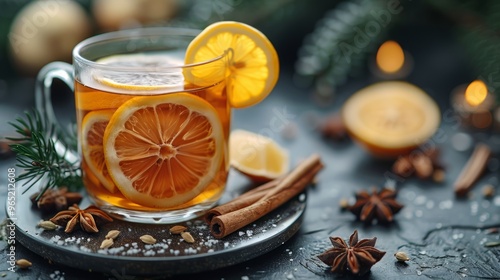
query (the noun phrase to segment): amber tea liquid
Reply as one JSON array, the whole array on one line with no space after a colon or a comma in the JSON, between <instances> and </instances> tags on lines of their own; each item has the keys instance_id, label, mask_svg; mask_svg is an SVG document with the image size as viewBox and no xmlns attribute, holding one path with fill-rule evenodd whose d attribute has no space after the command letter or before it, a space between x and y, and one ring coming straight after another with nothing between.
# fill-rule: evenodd
<instances>
[{"instance_id":1,"label":"amber tea liquid","mask_svg":"<svg viewBox=\"0 0 500 280\"><path fill-rule=\"evenodd\" d=\"M184 208L208 202L213 203L219 199L224 190L228 172L228 142L230 122L230 108L227 101L224 82L202 87L184 82L183 86L174 92L166 92L156 91L152 93L146 92L133 93L116 88L110 88L95 81L87 81L85 86L81 81L75 80L75 99L77 114L77 121L79 137L79 147L81 154L89 154L93 162L87 162L86 157L82 156L82 167L84 184L88 193L96 202L98 206L110 205L124 209L144 211L172 210ZM184 204L166 208L159 208L147 207L133 202L126 198L115 185L105 164L102 143L102 136L106 128L106 122L97 122L91 133L84 126L84 120L89 113L98 116L112 116L117 109L130 99L137 97L146 98L179 93L184 92L200 97L212 105L217 113L218 118L222 126L223 134L223 149L217 151L222 159L213 178L199 195ZM88 147L82 144L85 137L91 142L92 151L85 151Z\"/></svg>"}]
</instances>

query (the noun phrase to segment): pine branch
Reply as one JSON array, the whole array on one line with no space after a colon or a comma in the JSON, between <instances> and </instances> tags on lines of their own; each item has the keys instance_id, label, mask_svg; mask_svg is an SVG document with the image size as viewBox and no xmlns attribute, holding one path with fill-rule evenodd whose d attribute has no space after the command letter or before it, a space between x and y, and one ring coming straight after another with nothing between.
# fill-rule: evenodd
<instances>
[{"instance_id":1,"label":"pine branch","mask_svg":"<svg viewBox=\"0 0 500 280\"><path fill-rule=\"evenodd\" d=\"M371 0L351 0L340 4L337 8L328 12L324 18L319 21L314 31L305 40L299 52L299 56L296 66L296 72L303 77L316 84L322 86L326 85L333 88L344 83L348 76L361 68L365 64L367 56L374 51L385 35L388 28L395 20L397 15L387 11L387 1ZM388 16L383 23L377 16L383 13Z\"/></svg>"},{"instance_id":2,"label":"pine branch","mask_svg":"<svg viewBox=\"0 0 500 280\"><path fill-rule=\"evenodd\" d=\"M19 176L18 180L26 180L25 185L27 188L25 192L38 182L42 182L43 185L39 197L48 189L60 186L66 186L73 190L81 188L82 184L79 162L70 160L68 156L71 146L77 141L59 131L52 125L43 120L37 110L31 113L25 112L25 118L17 118L15 123L10 123L15 129L19 136L7 138L14 144L9 145L16 155L17 163L18 167L24 169L24 173Z\"/></svg>"}]
</instances>

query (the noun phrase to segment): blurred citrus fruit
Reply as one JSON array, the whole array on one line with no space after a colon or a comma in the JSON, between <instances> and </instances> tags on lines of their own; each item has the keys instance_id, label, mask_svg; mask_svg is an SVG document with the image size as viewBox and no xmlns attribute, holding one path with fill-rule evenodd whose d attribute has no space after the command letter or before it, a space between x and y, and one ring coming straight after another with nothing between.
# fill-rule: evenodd
<instances>
[{"instance_id":1,"label":"blurred citrus fruit","mask_svg":"<svg viewBox=\"0 0 500 280\"><path fill-rule=\"evenodd\" d=\"M440 123L440 111L436 103L421 89L408 83L392 81L394 82L382 82L367 87L353 94L345 103L342 109L342 118L348 132L371 153L378 157L393 158L409 152L429 139L436 131Z\"/></svg>"}]
</instances>

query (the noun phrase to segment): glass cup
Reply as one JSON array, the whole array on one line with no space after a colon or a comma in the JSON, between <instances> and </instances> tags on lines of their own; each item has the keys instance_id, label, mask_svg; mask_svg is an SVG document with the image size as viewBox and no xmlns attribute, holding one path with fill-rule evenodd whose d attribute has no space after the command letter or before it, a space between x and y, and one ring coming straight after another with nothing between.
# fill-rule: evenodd
<instances>
[{"instance_id":1,"label":"glass cup","mask_svg":"<svg viewBox=\"0 0 500 280\"><path fill-rule=\"evenodd\" d=\"M36 98L37 108L48 121L58 124L51 104L50 89L53 78L60 79L74 91L78 141L78 151L68 152L65 156L78 158L86 191L93 203L116 218L133 222L152 223L173 223L198 217L215 205L223 193L229 168L228 157L228 142L230 122L230 109L225 90L228 61L231 57L231 50L215 55L210 60L190 65L184 64L184 54L189 44L199 32L198 30L162 27L127 30L99 35L85 40L73 49L73 65L57 62L49 64L40 71L37 81Z\"/></svg>"}]
</instances>

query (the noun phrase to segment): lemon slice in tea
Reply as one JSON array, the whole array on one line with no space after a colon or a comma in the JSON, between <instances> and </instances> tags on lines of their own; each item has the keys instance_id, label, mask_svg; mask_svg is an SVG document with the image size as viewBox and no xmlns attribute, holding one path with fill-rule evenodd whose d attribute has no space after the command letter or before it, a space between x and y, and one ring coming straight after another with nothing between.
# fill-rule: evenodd
<instances>
[{"instance_id":1,"label":"lemon slice in tea","mask_svg":"<svg viewBox=\"0 0 500 280\"><path fill-rule=\"evenodd\" d=\"M222 55L229 50L228 78L226 87L229 100L231 107L240 108L251 106L256 104L263 100L272 90L277 82L279 74L279 62L277 53L274 47L265 35L256 29L250 26L239 22L224 21L212 24L203 30L190 44L186 52L185 59L186 64L197 63L209 60ZM210 80L214 76L217 69L206 69L199 71L193 71L185 77L192 79L196 78L200 80L206 79Z\"/></svg>"},{"instance_id":2,"label":"lemon slice in tea","mask_svg":"<svg viewBox=\"0 0 500 280\"><path fill-rule=\"evenodd\" d=\"M101 84L107 86L113 89L121 89L131 91L150 91L166 89L171 90L175 88L183 90L184 78L181 68L175 68L175 66L181 66L183 62L168 55L159 53L153 53L151 54L127 54L110 56L97 60L97 63L115 67L123 67L122 70L113 71L108 69L104 71L95 71L94 78ZM123 70L129 68L131 70Z\"/></svg>"},{"instance_id":3,"label":"lemon slice in tea","mask_svg":"<svg viewBox=\"0 0 500 280\"><path fill-rule=\"evenodd\" d=\"M155 208L165 208L178 206L196 197L213 181L217 172L221 167L225 142L222 126L215 109L206 101L194 95L185 93L174 93L165 95L137 97L128 101L118 108L111 118L104 134L104 151L106 163L110 174L117 187L126 198L138 204Z\"/></svg>"}]
</instances>

